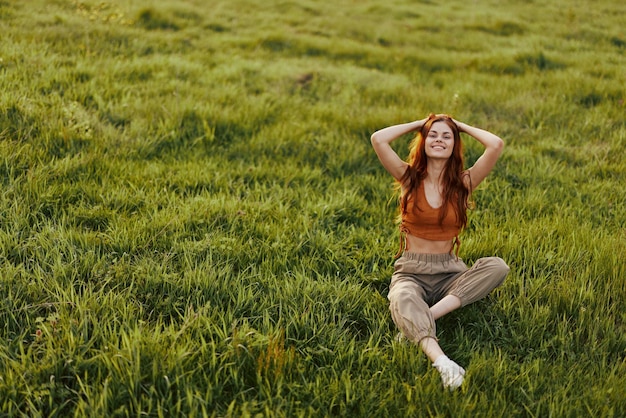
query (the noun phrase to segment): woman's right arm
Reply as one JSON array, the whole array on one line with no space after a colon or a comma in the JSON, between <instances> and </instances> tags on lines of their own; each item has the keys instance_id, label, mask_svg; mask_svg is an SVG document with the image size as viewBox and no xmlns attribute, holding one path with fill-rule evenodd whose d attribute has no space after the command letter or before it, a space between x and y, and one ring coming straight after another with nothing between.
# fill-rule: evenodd
<instances>
[{"instance_id":1,"label":"woman's right arm","mask_svg":"<svg viewBox=\"0 0 626 418\"><path fill-rule=\"evenodd\" d=\"M400 158L390 145L397 138L408 133L419 130L428 119L426 118L421 120L390 126L374 132L371 136L371 142L378 157L384 167L395 179L399 181L405 173L408 164Z\"/></svg>"}]
</instances>

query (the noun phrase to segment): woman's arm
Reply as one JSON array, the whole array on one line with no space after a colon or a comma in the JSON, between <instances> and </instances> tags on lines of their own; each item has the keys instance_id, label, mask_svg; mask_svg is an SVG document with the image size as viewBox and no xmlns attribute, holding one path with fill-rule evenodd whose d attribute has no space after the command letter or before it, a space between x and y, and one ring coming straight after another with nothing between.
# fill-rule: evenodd
<instances>
[{"instance_id":1,"label":"woman's arm","mask_svg":"<svg viewBox=\"0 0 626 418\"><path fill-rule=\"evenodd\" d=\"M374 132L371 136L371 142L378 157L384 167L395 179L399 181L405 173L408 164L400 158L390 145L397 138L408 133L419 130L427 120L427 118L421 120L390 126Z\"/></svg>"},{"instance_id":2,"label":"woman's arm","mask_svg":"<svg viewBox=\"0 0 626 418\"><path fill-rule=\"evenodd\" d=\"M484 152L475 163L468 171L471 179L471 184L474 189L484 180L494 167L504 148L504 143L502 139L496 135L485 130L454 120L460 132L463 132L471 136L481 143L485 148Z\"/></svg>"}]
</instances>

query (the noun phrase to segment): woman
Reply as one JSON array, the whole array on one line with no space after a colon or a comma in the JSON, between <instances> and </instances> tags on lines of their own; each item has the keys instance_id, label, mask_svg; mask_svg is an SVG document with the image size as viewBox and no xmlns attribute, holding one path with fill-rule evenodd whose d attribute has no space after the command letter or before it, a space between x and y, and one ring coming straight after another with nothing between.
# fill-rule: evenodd
<instances>
[{"instance_id":1,"label":"woman","mask_svg":"<svg viewBox=\"0 0 626 418\"><path fill-rule=\"evenodd\" d=\"M371 137L371 142L383 166L399 183L400 192L401 246L398 258L395 263L388 296L392 318L404 337L419 345L441 375L444 388L456 389L463 383L465 370L445 355L438 343L435 332L435 321L451 311L481 299L503 282L510 269L499 257L480 258L470 269L458 258L459 232L466 226L468 202L472 192L485 178L493 168L503 149L503 141L492 133L455 120L445 114L431 115L424 119L388 127L375 132ZM464 170L460 132L473 137L485 147L483 154L470 169ZM397 138L412 132L418 132L412 144L408 163L402 160L389 144Z\"/></svg>"}]
</instances>

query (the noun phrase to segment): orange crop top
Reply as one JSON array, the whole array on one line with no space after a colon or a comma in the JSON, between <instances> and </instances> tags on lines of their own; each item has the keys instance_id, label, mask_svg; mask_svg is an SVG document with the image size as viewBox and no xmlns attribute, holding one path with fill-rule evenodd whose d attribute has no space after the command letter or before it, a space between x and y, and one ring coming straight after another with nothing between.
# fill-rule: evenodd
<instances>
[{"instance_id":1,"label":"orange crop top","mask_svg":"<svg viewBox=\"0 0 626 418\"><path fill-rule=\"evenodd\" d=\"M406 238L405 234L408 233L417 237L430 240L442 241L454 239L454 243L457 247L456 251L457 255L460 244L458 236L461 228L452 204L448 205L447 212L442 224L439 223L439 215L441 208L433 208L428 202L426 198L423 183L417 189L416 198L407 200L407 211L401 215L401 223L400 228L404 242L401 242L399 254L406 248Z\"/></svg>"}]
</instances>

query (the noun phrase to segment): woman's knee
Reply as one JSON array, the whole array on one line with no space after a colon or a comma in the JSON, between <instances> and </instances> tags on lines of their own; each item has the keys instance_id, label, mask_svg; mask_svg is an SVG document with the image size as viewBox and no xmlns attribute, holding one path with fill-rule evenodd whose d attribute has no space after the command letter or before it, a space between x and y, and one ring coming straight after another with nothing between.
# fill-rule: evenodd
<instances>
[{"instance_id":1,"label":"woman's knee","mask_svg":"<svg viewBox=\"0 0 626 418\"><path fill-rule=\"evenodd\" d=\"M493 256L495 257L488 257L480 259L481 262L484 263L484 268L488 269L497 275L506 276L510 272L510 268L502 258Z\"/></svg>"},{"instance_id":2,"label":"woman's knee","mask_svg":"<svg viewBox=\"0 0 626 418\"><path fill-rule=\"evenodd\" d=\"M389 293L388 298L391 306L394 310L398 312L402 312L408 309L411 310L415 310L415 308L425 302L421 299L417 293L408 289L395 289Z\"/></svg>"},{"instance_id":3,"label":"woman's knee","mask_svg":"<svg viewBox=\"0 0 626 418\"><path fill-rule=\"evenodd\" d=\"M427 315L429 309L428 305L424 299L422 294L414 289L406 288L396 288L389 293L388 298L390 303L389 307L392 312L403 317L412 318L416 316Z\"/></svg>"},{"instance_id":4,"label":"woman's knee","mask_svg":"<svg viewBox=\"0 0 626 418\"><path fill-rule=\"evenodd\" d=\"M505 276L510 272L510 268L507 264L502 258L498 257L494 257L496 261L496 270Z\"/></svg>"}]
</instances>

